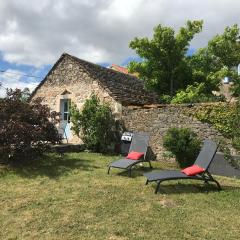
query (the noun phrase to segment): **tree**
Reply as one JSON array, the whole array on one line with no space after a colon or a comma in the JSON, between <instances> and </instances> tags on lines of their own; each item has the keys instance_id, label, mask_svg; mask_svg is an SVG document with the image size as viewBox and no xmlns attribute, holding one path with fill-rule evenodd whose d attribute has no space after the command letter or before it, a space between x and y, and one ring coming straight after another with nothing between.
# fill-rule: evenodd
<instances>
[{"instance_id":1,"label":"tree","mask_svg":"<svg viewBox=\"0 0 240 240\"><path fill-rule=\"evenodd\" d=\"M240 61L240 46L238 41L237 41L239 37L239 29L237 24L235 24L231 27L226 27L222 35L216 35L213 39L209 41L208 45L208 49L209 53L213 56L217 64L221 67L225 66L229 68L234 67L238 65Z\"/></svg>"},{"instance_id":2,"label":"tree","mask_svg":"<svg viewBox=\"0 0 240 240\"><path fill-rule=\"evenodd\" d=\"M87 99L85 103L81 112L77 108L74 104L71 108L71 120L73 125L71 129L75 132L76 135L82 139L87 149L97 152L107 152L115 147L116 140L115 135L115 121L111 109L108 105L104 103L100 103L99 98L94 94L92 94L90 99Z\"/></svg>"},{"instance_id":3,"label":"tree","mask_svg":"<svg viewBox=\"0 0 240 240\"><path fill-rule=\"evenodd\" d=\"M207 46L198 50L198 52L188 59L189 65L192 70L192 78L194 82L200 83L204 82L206 87L206 93L210 93L214 90L218 90L218 87L224 77L228 77L233 80L236 84L234 89L235 95L239 85L236 83L240 82L240 81L235 68L240 62L240 50L239 35L240 31L237 24L236 24L231 27L226 27L223 34L219 34L214 37L209 41Z\"/></svg>"},{"instance_id":4,"label":"tree","mask_svg":"<svg viewBox=\"0 0 240 240\"><path fill-rule=\"evenodd\" d=\"M29 88L24 88L21 93L21 100L24 101L28 101L31 95L30 90Z\"/></svg>"},{"instance_id":5,"label":"tree","mask_svg":"<svg viewBox=\"0 0 240 240\"><path fill-rule=\"evenodd\" d=\"M60 142L60 138L53 122L48 120L50 119L57 121L58 114L55 112L50 114L50 109L45 105L41 105L41 99L37 99L30 104L24 100L25 93L18 89L14 90L8 89L6 98L0 99L0 123L1 121L0 130L0 156L1 160L6 161L12 160L13 161L22 161L28 159L34 159L48 149L50 143Z\"/></svg>"},{"instance_id":6,"label":"tree","mask_svg":"<svg viewBox=\"0 0 240 240\"><path fill-rule=\"evenodd\" d=\"M206 92L206 88L204 83L194 83L193 85L189 85L185 90L178 91L174 97L172 98L171 103L175 104L188 103L208 102L223 101L225 100L225 97L221 95L219 96L215 96L211 93L212 94L207 94Z\"/></svg>"},{"instance_id":7,"label":"tree","mask_svg":"<svg viewBox=\"0 0 240 240\"><path fill-rule=\"evenodd\" d=\"M186 54L190 43L194 36L202 30L203 21L187 21L186 26L180 28L179 32L176 34L172 28L159 25L154 28L153 39L143 38L136 38L130 42L129 47L135 50L138 55L142 58L142 62L133 61L129 63L129 72L138 72L140 77L145 81L146 87L154 90L160 94L168 94L173 95L177 90L185 87L190 84L189 80L191 76L191 69L189 69L186 58Z\"/></svg>"}]
</instances>

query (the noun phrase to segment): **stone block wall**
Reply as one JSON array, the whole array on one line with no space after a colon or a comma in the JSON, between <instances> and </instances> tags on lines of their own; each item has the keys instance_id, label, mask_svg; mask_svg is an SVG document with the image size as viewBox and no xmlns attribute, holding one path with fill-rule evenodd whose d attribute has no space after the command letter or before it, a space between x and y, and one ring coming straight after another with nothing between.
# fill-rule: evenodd
<instances>
[{"instance_id":1,"label":"stone block wall","mask_svg":"<svg viewBox=\"0 0 240 240\"><path fill-rule=\"evenodd\" d=\"M200 122L198 120L188 116L187 114L189 106L185 105L160 105L156 107L141 108L137 107L127 107L123 109L122 118L123 124L126 129L130 131L142 131L151 133L150 146L158 161L163 159L163 152L165 151L163 147L163 136L167 133L168 128L173 127L185 127L190 128L197 133L202 140L206 138L213 139L213 140L220 139L224 139L222 135L212 126L209 124Z\"/></svg>"},{"instance_id":2,"label":"stone block wall","mask_svg":"<svg viewBox=\"0 0 240 240\"><path fill-rule=\"evenodd\" d=\"M46 80L37 90L33 97L33 99L40 97L43 98L43 103L49 106L52 111L60 112L60 99L71 99L72 103L76 104L80 110L83 106L84 102L90 97L93 92L98 95L101 101L109 103L113 111L116 115L121 113L121 105L110 96L109 93L104 90L95 79L94 79L78 64L77 64L70 58L65 57L53 71L47 76ZM79 138L73 135L72 139L68 139L72 142L80 142Z\"/></svg>"},{"instance_id":3,"label":"stone block wall","mask_svg":"<svg viewBox=\"0 0 240 240\"><path fill-rule=\"evenodd\" d=\"M116 102L98 83L95 79L91 78L81 66L76 64L71 58L64 58L56 68L48 75L46 80L43 85L40 86L33 98L42 97L44 102L53 110L59 111L58 106L58 98L61 97L66 90L69 92L68 97L72 98L72 101L80 108L82 107L87 98L89 98L92 92L96 93L102 101L108 102L112 107L114 109Z\"/></svg>"}]
</instances>

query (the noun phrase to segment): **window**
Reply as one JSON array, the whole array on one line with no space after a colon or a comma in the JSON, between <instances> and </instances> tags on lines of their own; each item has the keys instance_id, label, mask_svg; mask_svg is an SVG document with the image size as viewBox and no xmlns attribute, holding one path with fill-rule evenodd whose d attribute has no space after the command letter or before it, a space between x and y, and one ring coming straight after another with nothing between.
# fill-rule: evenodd
<instances>
[{"instance_id":1,"label":"window","mask_svg":"<svg viewBox=\"0 0 240 240\"><path fill-rule=\"evenodd\" d=\"M67 121L69 124L70 122L70 105L71 103L70 99L62 99L61 102L61 108L62 120Z\"/></svg>"}]
</instances>

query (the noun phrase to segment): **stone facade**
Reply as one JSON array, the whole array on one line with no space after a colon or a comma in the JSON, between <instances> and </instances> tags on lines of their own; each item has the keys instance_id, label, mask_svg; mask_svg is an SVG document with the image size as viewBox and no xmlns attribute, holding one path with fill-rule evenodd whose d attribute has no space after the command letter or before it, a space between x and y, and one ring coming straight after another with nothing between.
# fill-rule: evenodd
<instances>
[{"instance_id":1,"label":"stone facade","mask_svg":"<svg viewBox=\"0 0 240 240\"><path fill-rule=\"evenodd\" d=\"M152 150L155 155L157 160L163 160L163 152L165 151L163 147L163 136L167 133L168 128L173 127L185 127L190 128L197 133L202 140L206 138L213 139L224 139L222 135L212 126L209 124L200 122L192 117L190 117L186 114L188 111L189 105L157 105L159 106L145 107L127 107L123 109L123 115L122 119L124 127L129 131L138 131L149 132L151 136L150 142L150 146ZM191 107L198 107L197 105Z\"/></svg>"},{"instance_id":2,"label":"stone facade","mask_svg":"<svg viewBox=\"0 0 240 240\"><path fill-rule=\"evenodd\" d=\"M96 80L95 80L85 71L70 58L64 58L59 64L47 77L44 83L38 88L37 92L33 95L32 99L38 98L38 97L42 98L43 103L49 106L52 111L60 112L60 99L70 99L72 103L76 104L80 110L83 106L84 102L90 97L93 92L98 95L101 101L109 103L113 111L113 112L117 113L121 112L121 104L116 101L110 96L108 92L103 89ZM73 133L71 139L67 139L72 143L80 141Z\"/></svg>"},{"instance_id":3,"label":"stone facade","mask_svg":"<svg viewBox=\"0 0 240 240\"><path fill-rule=\"evenodd\" d=\"M90 97L93 92L97 94L101 100L109 103L114 110L116 106L117 102L110 96L108 92L103 89L98 82L94 79L78 65L77 66L71 58L64 58L59 64L47 77L44 83L40 86L38 88L32 99L38 98L39 97L43 98L43 103L49 105L50 109L56 111L60 111L59 100L63 98L69 98L81 109L86 99Z\"/></svg>"},{"instance_id":4,"label":"stone facade","mask_svg":"<svg viewBox=\"0 0 240 240\"><path fill-rule=\"evenodd\" d=\"M118 72L114 70L105 68L100 66L77 58L68 54L63 54L55 64L45 78L34 91L31 97L31 101L39 97L42 98L42 102L50 107L51 111L61 112L61 100L69 100L76 105L81 110L86 100L94 93L99 97L101 101L109 104L112 109L113 113L117 119L121 118L122 108L123 105L133 104L142 105L149 103L157 102L157 97L155 94L144 89L143 82L134 76L132 76ZM71 142L79 142L80 140L72 133L68 140Z\"/></svg>"}]
</instances>

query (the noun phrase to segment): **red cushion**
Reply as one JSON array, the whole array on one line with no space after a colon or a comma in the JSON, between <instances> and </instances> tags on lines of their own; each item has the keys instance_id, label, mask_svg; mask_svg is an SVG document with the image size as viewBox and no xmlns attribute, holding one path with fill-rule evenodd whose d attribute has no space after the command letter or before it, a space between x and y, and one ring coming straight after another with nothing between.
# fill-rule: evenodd
<instances>
[{"instance_id":1,"label":"red cushion","mask_svg":"<svg viewBox=\"0 0 240 240\"><path fill-rule=\"evenodd\" d=\"M205 171L206 170L202 168L197 165L193 165L191 166L181 170L181 172L189 176L191 176L201 173Z\"/></svg>"},{"instance_id":2,"label":"red cushion","mask_svg":"<svg viewBox=\"0 0 240 240\"><path fill-rule=\"evenodd\" d=\"M139 152L135 152L133 151L129 153L126 158L129 159L134 160L138 160L145 155L143 154L145 153Z\"/></svg>"}]
</instances>

